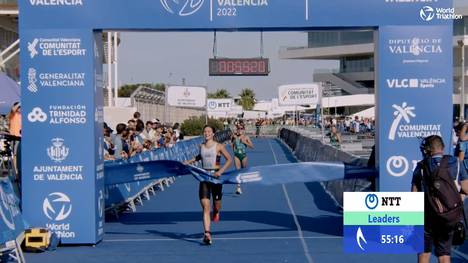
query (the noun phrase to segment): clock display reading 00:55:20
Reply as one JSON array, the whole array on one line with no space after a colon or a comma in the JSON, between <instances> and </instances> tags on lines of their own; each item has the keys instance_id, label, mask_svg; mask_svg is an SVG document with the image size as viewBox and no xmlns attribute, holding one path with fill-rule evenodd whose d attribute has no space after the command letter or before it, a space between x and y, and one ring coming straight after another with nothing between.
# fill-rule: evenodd
<instances>
[{"instance_id":1,"label":"clock display reading 00:55:20","mask_svg":"<svg viewBox=\"0 0 468 263\"><path fill-rule=\"evenodd\" d=\"M213 58L209 60L209 76L240 76L244 75L257 76L266 76L270 73L269 66L269 62L268 58Z\"/></svg>"}]
</instances>

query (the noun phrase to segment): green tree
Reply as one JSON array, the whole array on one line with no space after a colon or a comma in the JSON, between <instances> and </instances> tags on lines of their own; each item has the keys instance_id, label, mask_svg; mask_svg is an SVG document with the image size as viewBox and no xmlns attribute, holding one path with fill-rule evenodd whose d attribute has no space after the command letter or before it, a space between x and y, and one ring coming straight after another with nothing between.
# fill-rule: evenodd
<instances>
[{"instance_id":1,"label":"green tree","mask_svg":"<svg viewBox=\"0 0 468 263\"><path fill-rule=\"evenodd\" d=\"M240 98L239 105L241 105L244 111L245 110L251 110L254 108L256 100L255 98L255 94L253 90L246 88L244 90L243 88L240 94L239 93Z\"/></svg>"},{"instance_id":2,"label":"green tree","mask_svg":"<svg viewBox=\"0 0 468 263\"><path fill-rule=\"evenodd\" d=\"M203 116L195 117L191 117L187 119L182 123L181 128L183 134L189 136L198 136L202 135L203 131L203 127L205 126L206 121L206 117L204 114ZM213 118L209 118L208 120L208 124L213 127L218 131L224 130L223 129L223 124L222 122L218 120Z\"/></svg>"},{"instance_id":3,"label":"green tree","mask_svg":"<svg viewBox=\"0 0 468 263\"><path fill-rule=\"evenodd\" d=\"M231 96L229 92L225 89L219 89L212 93L208 93L208 98L215 99L231 98Z\"/></svg>"},{"instance_id":4,"label":"green tree","mask_svg":"<svg viewBox=\"0 0 468 263\"><path fill-rule=\"evenodd\" d=\"M119 97L130 97L131 95L138 87L143 86L157 90L164 92L165 90L165 84L157 83L158 84L148 83L140 83L136 84L126 84L119 87L118 92Z\"/></svg>"}]
</instances>

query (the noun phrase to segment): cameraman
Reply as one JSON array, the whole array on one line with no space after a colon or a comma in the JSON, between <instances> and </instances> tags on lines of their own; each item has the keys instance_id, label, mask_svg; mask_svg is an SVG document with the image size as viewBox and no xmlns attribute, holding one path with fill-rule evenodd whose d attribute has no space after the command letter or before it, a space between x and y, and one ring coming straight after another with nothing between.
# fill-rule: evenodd
<instances>
[{"instance_id":1,"label":"cameraman","mask_svg":"<svg viewBox=\"0 0 468 263\"><path fill-rule=\"evenodd\" d=\"M454 231L453 227L447 226L440 223L441 221L437 216L437 212L430 208L434 207L430 205L428 199L432 197L432 192L428 190L430 179L435 174L441 178L443 172L448 173L451 179L455 182L455 186L458 186L457 181L461 181L461 188L462 192L468 192L468 176L465 169L461 169L459 160L452 156L444 156L444 144L441 137L436 135L431 135L424 139L421 148L424 159L418 163L413 174L412 187L412 192L426 192L425 197L425 213L424 236L424 252L418 255L418 262L423 263L429 262L433 244L435 248L435 254L438 258L438 262L442 263L446 263L450 262L450 258ZM461 220L461 216L459 216L458 222ZM454 196L459 196L456 192ZM461 203L461 196L459 201ZM438 205L442 206L439 202Z\"/></svg>"}]
</instances>

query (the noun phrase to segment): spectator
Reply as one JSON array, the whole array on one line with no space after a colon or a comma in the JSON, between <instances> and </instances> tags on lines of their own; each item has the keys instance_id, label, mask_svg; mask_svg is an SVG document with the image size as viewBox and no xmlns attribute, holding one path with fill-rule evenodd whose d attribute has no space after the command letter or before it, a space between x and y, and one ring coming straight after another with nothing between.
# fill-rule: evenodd
<instances>
[{"instance_id":1,"label":"spectator","mask_svg":"<svg viewBox=\"0 0 468 263\"><path fill-rule=\"evenodd\" d=\"M127 122L127 127L131 130L135 130L136 128L136 122L137 124L136 120L132 119Z\"/></svg>"},{"instance_id":2,"label":"spectator","mask_svg":"<svg viewBox=\"0 0 468 263\"><path fill-rule=\"evenodd\" d=\"M341 134L338 132L336 127L332 125L330 133L328 135L330 138L330 144L335 147L340 148L341 142L342 144L341 138Z\"/></svg>"},{"instance_id":3,"label":"spectator","mask_svg":"<svg viewBox=\"0 0 468 263\"><path fill-rule=\"evenodd\" d=\"M103 142L104 142L103 146L104 156L104 160L113 160L116 158L114 157L115 151L115 147L113 143L113 140L111 136L113 130L108 127L106 123L104 126L104 135Z\"/></svg>"},{"instance_id":4,"label":"spectator","mask_svg":"<svg viewBox=\"0 0 468 263\"><path fill-rule=\"evenodd\" d=\"M9 126L8 121L6 117L7 116L1 115L0 116L0 132L8 132L9 130Z\"/></svg>"},{"instance_id":5,"label":"spectator","mask_svg":"<svg viewBox=\"0 0 468 263\"><path fill-rule=\"evenodd\" d=\"M141 116L142 115L138 112L135 112L133 115L133 120L137 121L140 120Z\"/></svg>"},{"instance_id":6,"label":"spectator","mask_svg":"<svg viewBox=\"0 0 468 263\"><path fill-rule=\"evenodd\" d=\"M360 124L359 117L357 116L355 116L355 119L352 124L353 128L353 132L356 133L356 134L360 132Z\"/></svg>"},{"instance_id":7,"label":"spectator","mask_svg":"<svg viewBox=\"0 0 468 263\"><path fill-rule=\"evenodd\" d=\"M440 202L449 199L450 191L443 191L445 198L438 198L437 209L434 208L428 200L433 200L435 195L434 187L435 183L431 179L435 173L441 178L450 177L453 181L449 180L450 185L454 180L457 186L457 177L461 184L461 188L462 192L468 192L468 178L465 169L460 169L460 164L457 158L450 156L444 156L444 144L442 138L436 135L432 135L424 139L424 142L421 147L423 153L424 159L418 163L413 174L412 187L412 192L425 192L425 196L424 200L425 204L424 245L424 252L418 255L418 263L428 263L431 255L433 244L435 248L435 254L438 258L438 262L450 262L450 259L454 230L453 226L443 224L440 218L440 208L447 208ZM446 190L451 188L443 187L446 185L440 179L437 188L442 187ZM455 191L455 199L458 195L461 204L461 197ZM458 220L461 220L461 214Z\"/></svg>"},{"instance_id":8,"label":"spectator","mask_svg":"<svg viewBox=\"0 0 468 263\"><path fill-rule=\"evenodd\" d=\"M458 158L462 165L460 166L463 168L468 172L468 140L463 141L459 139L456 146L455 151L455 156L458 157ZM457 137L463 137L459 135L464 129L465 123L459 123L457 127L455 127L455 132Z\"/></svg>"},{"instance_id":9,"label":"spectator","mask_svg":"<svg viewBox=\"0 0 468 263\"><path fill-rule=\"evenodd\" d=\"M124 134L126 138L127 135L128 137L128 132L126 131L127 127L124 123L119 123L116 127L116 134L113 139L114 151L114 157L117 159L123 158L121 157L125 155L123 155L122 152L125 152L124 145L125 147L126 142L124 142ZM124 133L125 131L125 135Z\"/></svg>"},{"instance_id":10,"label":"spectator","mask_svg":"<svg viewBox=\"0 0 468 263\"><path fill-rule=\"evenodd\" d=\"M258 119L255 124L256 130L256 137L257 139L260 135L260 132L262 124L262 120L260 119Z\"/></svg>"},{"instance_id":11,"label":"spectator","mask_svg":"<svg viewBox=\"0 0 468 263\"><path fill-rule=\"evenodd\" d=\"M143 146L143 151L149 151L153 149L153 142L150 140L145 140Z\"/></svg>"},{"instance_id":12,"label":"spectator","mask_svg":"<svg viewBox=\"0 0 468 263\"><path fill-rule=\"evenodd\" d=\"M345 131L348 132L350 131L351 125L351 121L349 117L346 117L345 120Z\"/></svg>"},{"instance_id":13,"label":"spectator","mask_svg":"<svg viewBox=\"0 0 468 263\"><path fill-rule=\"evenodd\" d=\"M9 124L9 133L12 135L16 136L21 137L21 106L19 102L15 102L12 107L10 112L8 116Z\"/></svg>"},{"instance_id":14,"label":"spectator","mask_svg":"<svg viewBox=\"0 0 468 263\"><path fill-rule=\"evenodd\" d=\"M153 124L151 121L147 121L146 124L146 126L142 133L140 134L143 139L146 140L154 141L156 132L153 128L154 125Z\"/></svg>"},{"instance_id":15,"label":"spectator","mask_svg":"<svg viewBox=\"0 0 468 263\"><path fill-rule=\"evenodd\" d=\"M173 127L174 136L175 138L174 142L176 142L180 140L181 138L180 124L179 123L175 123Z\"/></svg>"}]
</instances>

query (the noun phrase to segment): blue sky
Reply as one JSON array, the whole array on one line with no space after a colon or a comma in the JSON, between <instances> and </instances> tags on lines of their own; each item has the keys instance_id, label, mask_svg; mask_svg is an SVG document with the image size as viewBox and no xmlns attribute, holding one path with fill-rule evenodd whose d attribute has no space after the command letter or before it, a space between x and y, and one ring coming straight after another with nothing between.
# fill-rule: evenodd
<instances>
[{"instance_id":1,"label":"blue sky","mask_svg":"<svg viewBox=\"0 0 468 263\"><path fill-rule=\"evenodd\" d=\"M213 57L213 32L122 32L121 37L122 41L119 47L119 84L138 83L144 82L180 84L185 77L186 85L200 85L208 87L209 93L219 88L225 88L234 96L238 94L242 88L252 88L260 99L269 99L277 97L277 87L283 84L304 83L313 82L313 73L315 69L338 68L338 62L334 61L315 60L279 60L279 53L280 47L307 46L307 34L303 32L264 32L263 36L264 46L264 57L270 58L271 74L267 77L208 77L208 59ZM222 57L260 57L260 32L217 32L217 56Z\"/></svg>"}]
</instances>

